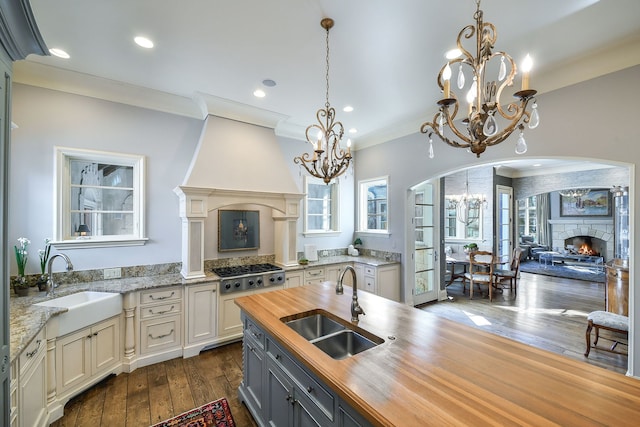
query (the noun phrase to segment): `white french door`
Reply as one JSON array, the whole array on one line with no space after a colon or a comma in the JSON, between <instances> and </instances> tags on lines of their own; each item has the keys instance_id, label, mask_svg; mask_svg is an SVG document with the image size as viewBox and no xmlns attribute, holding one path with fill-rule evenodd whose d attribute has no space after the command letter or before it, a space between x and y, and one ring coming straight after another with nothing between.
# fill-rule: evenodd
<instances>
[{"instance_id":1,"label":"white french door","mask_svg":"<svg viewBox=\"0 0 640 427\"><path fill-rule=\"evenodd\" d=\"M412 189L409 200L412 201L411 220L414 246L412 259L414 284L413 289L413 305L417 305L438 299L439 289L439 269L437 243L439 239L439 229L436 216L438 203L438 187L436 181L420 184Z\"/></svg>"},{"instance_id":2,"label":"white french door","mask_svg":"<svg viewBox=\"0 0 640 427\"><path fill-rule=\"evenodd\" d=\"M506 263L510 262L511 250L513 239L513 188L499 185L496 188L496 242L495 242L497 250L496 257L501 262Z\"/></svg>"}]
</instances>

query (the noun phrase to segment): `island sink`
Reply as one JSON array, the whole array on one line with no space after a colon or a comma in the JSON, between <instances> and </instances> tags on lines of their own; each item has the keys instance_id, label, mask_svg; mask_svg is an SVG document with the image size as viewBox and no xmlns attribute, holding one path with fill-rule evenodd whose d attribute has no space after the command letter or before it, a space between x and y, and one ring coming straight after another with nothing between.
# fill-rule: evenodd
<instances>
[{"instance_id":1,"label":"island sink","mask_svg":"<svg viewBox=\"0 0 640 427\"><path fill-rule=\"evenodd\" d=\"M376 346L384 342L381 338L361 330L345 321L323 310L314 310L286 317L281 319L284 323L335 360L344 359Z\"/></svg>"}]
</instances>

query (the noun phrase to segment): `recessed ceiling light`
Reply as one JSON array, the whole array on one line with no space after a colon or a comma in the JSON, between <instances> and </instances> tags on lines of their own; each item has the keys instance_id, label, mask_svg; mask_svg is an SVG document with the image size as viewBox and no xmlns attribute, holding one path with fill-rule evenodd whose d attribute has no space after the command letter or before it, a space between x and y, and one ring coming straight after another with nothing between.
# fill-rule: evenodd
<instances>
[{"instance_id":1,"label":"recessed ceiling light","mask_svg":"<svg viewBox=\"0 0 640 427\"><path fill-rule=\"evenodd\" d=\"M355 109L352 106L348 105L343 108L344 113L345 112L351 112Z\"/></svg>"},{"instance_id":2,"label":"recessed ceiling light","mask_svg":"<svg viewBox=\"0 0 640 427\"><path fill-rule=\"evenodd\" d=\"M350 134L356 134L358 132L356 128L350 128L349 131Z\"/></svg>"},{"instance_id":3,"label":"recessed ceiling light","mask_svg":"<svg viewBox=\"0 0 640 427\"><path fill-rule=\"evenodd\" d=\"M462 53L460 49L456 48L450 50L445 53L445 57L448 59L454 59L459 57Z\"/></svg>"},{"instance_id":4,"label":"recessed ceiling light","mask_svg":"<svg viewBox=\"0 0 640 427\"><path fill-rule=\"evenodd\" d=\"M260 98L262 98L266 96L266 93L261 89L256 89L253 93L254 96Z\"/></svg>"},{"instance_id":5,"label":"recessed ceiling light","mask_svg":"<svg viewBox=\"0 0 640 427\"><path fill-rule=\"evenodd\" d=\"M52 55L65 59L69 59L70 57L70 55L65 51L61 49L57 48L52 48L48 50Z\"/></svg>"},{"instance_id":6,"label":"recessed ceiling light","mask_svg":"<svg viewBox=\"0 0 640 427\"><path fill-rule=\"evenodd\" d=\"M145 37L141 36L138 36L134 38L135 43L144 48L145 48L149 49L154 47L154 43L149 39Z\"/></svg>"},{"instance_id":7,"label":"recessed ceiling light","mask_svg":"<svg viewBox=\"0 0 640 427\"><path fill-rule=\"evenodd\" d=\"M272 87L276 86L276 82L274 80L270 79L266 79L262 81L263 85L267 87Z\"/></svg>"}]
</instances>

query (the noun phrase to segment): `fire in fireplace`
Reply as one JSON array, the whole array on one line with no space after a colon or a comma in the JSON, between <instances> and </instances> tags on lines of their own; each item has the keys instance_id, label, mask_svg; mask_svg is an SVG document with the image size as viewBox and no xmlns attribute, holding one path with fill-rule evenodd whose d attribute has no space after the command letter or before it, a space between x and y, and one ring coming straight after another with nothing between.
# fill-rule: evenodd
<instances>
[{"instance_id":1,"label":"fire in fireplace","mask_svg":"<svg viewBox=\"0 0 640 427\"><path fill-rule=\"evenodd\" d=\"M599 256L602 254L606 253L606 243L604 240L588 236L576 236L565 240L565 245L568 252L582 255Z\"/></svg>"}]
</instances>

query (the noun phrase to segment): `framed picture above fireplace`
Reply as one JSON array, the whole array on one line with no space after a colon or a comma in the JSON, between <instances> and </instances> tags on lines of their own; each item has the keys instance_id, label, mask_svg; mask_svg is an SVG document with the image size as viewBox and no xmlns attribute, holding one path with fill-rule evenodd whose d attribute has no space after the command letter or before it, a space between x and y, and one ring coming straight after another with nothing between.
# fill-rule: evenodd
<instances>
[{"instance_id":1,"label":"framed picture above fireplace","mask_svg":"<svg viewBox=\"0 0 640 427\"><path fill-rule=\"evenodd\" d=\"M612 197L609 189L591 189L586 195L580 196L572 195L568 196L560 194L560 217L602 217L611 216Z\"/></svg>"},{"instance_id":2,"label":"framed picture above fireplace","mask_svg":"<svg viewBox=\"0 0 640 427\"><path fill-rule=\"evenodd\" d=\"M259 227L259 211L237 210L219 210L218 233L218 248L219 252L258 249L260 232Z\"/></svg>"}]
</instances>

